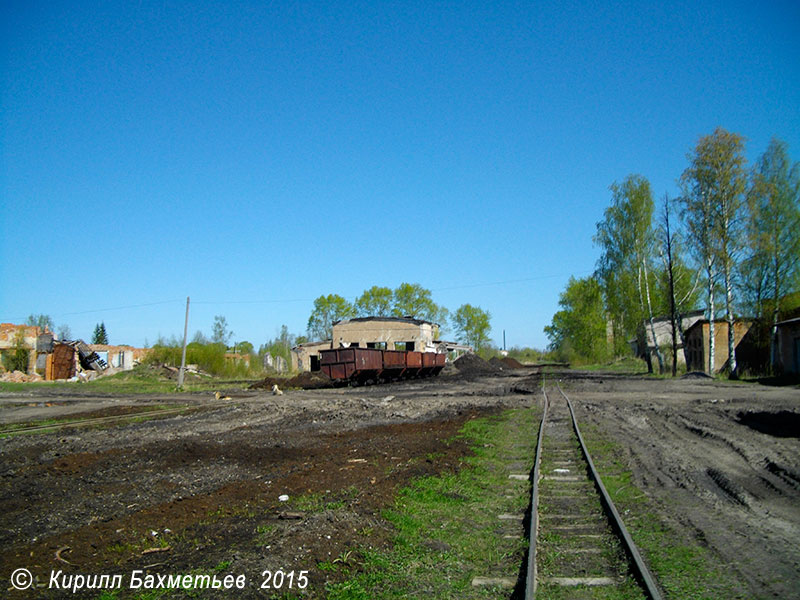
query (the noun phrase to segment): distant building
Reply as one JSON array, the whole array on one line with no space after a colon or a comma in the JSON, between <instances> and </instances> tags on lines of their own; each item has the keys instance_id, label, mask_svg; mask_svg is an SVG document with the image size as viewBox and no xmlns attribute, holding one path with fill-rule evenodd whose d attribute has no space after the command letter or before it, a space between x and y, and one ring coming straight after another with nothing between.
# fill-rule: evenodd
<instances>
[{"instance_id":1,"label":"distant building","mask_svg":"<svg viewBox=\"0 0 800 600\"><path fill-rule=\"evenodd\" d=\"M708 372L709 322L706 318L695 322L685 333L688 358L687 370ZM734 345L738 371L743 371L760 363L759 352L755 338L751 333L752 321L739 320L734 322ZM714 358L714 372L719 373L728 367L729 358L728 349L728 322L723 320L714 320L715 353Z\"/></svg>"},{"instance_id":2,"label":"distant building","mask_svg":"<svg viewBox=\"0 0 800 600\"><path fill-rule=\"evenodd\" d=\"M293 347L291 351L291 367L293 371L320 371L319 356L320 350L330 349L333 343L329 340L324 341L308 342Z\"/></svg>"},{"instance_id":3,"label":"distant building","mask_svg":"<svg viewBox=\"0 0 800 600\"><path fill-rule=\"evenodd\" d=\"M363 317L340 321L333 323L333 347L351 347L374 348L394 350L405 350L423 352L436 350L435 339L438 335L439 326L429 321L407 317Z\"/></svg>"},{"instance_id":4,"label":"distant building","mask_svg":"<svg viewBox=\"0 0 800 600\"><path fill-rule=\"evenodd\" d=\"M39 343L39 339L43 332L38 326L22 325L17 325L9 323L2 323L0 326L0 352L3 353L13 351L19 347L28 352L28 364L26 370L27 373L31 373L35 370L37 361L37 346Z\"/></svg>"},{"instance_id":5,"label":"distant building","mask_svg":"<svg viewBox=\"0 0 800 600\"><path fill-rule=\"evenodd\" d=\"M458 343L458 342L441 341L436 343L437 351L448 354L449 360L455 360L463 354L474 353L474 348L470 346Z\"/></svg>"},{"instance_id":6,"label":"distant building","mask_svg":"<svg viewBox=\"0 0 800 600\"><path fill-rule=\"evenodd\" d=\"M89 348L93 351L111 368L123 370L130 370L140 363L150 350L124 345L92 344L88 344Z\"/></svg>"},{"instance_id":7,"label":"distant building","mask_svg":"<svg viewBox=\"0 0 800 600\"><path fill-rule=\"evenodd\" d=\"M319 351L332 348L351 347L371 348L393 350L405 350L421 352L442 352L453 351L460 353L471 351L470 347L450 342L442 342L437 339L439 326L429 321L407 317L361 317L334 322L333 327L333 340L304 343L292 348L292 368L298 371L319 370Z\"/></svg>"},{"instance_id":8,"label":"distant building","mask_svg":"<svg viewBox=\"0 0 800 600\"><path fill-rule=\"evenodd\" d=\"M787 320L777 323L778 344L777 363L776 367L780 372L788 374L800 374L800 317Z\"/></svg>"},{"instance_id":9,"label":"distant building","mask_svg":"<svg viewBox=\"0 0 800 600\"><path fill-rule=\"evenodd\" d=\"M665 361L665 365L671 365L672 327L671 316L661 316L653 319L653 328L655 332L655 340L648 320L643 321L639 328L636 339L630 342L635 355L651 364L657 363L656 347L661 348ZM698 321L703 319L704 310L697 310L681 314L681 323L684 334ZM678 366L686 366L685 354L679 331L676 331L676 339L678 352L677 357Z\"/></svg>"}]
</instances>

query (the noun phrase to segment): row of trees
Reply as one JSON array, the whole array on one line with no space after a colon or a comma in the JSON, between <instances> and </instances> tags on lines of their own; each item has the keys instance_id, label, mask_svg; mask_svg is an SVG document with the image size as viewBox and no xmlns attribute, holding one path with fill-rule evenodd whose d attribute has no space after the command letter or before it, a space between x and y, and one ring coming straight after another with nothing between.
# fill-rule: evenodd
<instances>
[{"instance_id":1,"label":"row of trees","mask_svg":"<svg viewBox=\"0 0 800 600\"><path fill-rule=\"evenodd\" d=\"M410 317L437 323L441 329L446 329L449 321L458 340L479 349L489 345L490 321L490 312L466 303L452 313L432 300L431 291L418 284L402 283L393 290L387 287L374 286L365 291L352 303L337 294L324 295L317 298L308 321L308 335L310 339L331 339L333 323L340 320L356 317L376 316L381 317Z\"/></svg>"},{"instance_id":2,"label":"row of trees","mask_svg":"<svg viewBox=\"0 0 800 600\"><path fill-rule=\"evenodd\" d=\"M769 324L771 364L775 362L777 323L783 310L793 308L799 302L792 295L800 289L800 165L791 162L785 142L774 140L752 168L746 166L743 137L719 128L709 135L700 138L679 181L681 196L673 201L665 196L657 212L648 180L640 175L631 175L611 185L612 198L593 240L602 249L594 277L581 280L571 279L560 299L561 308L545 331L554 349L567 359L602 360L625 353L627 340L635 337L644 323L655 340L654 316L669 315L673 323L672 365L675 370L677 341L683 337L681 314L703 306L711 323L708 353L709 365L714 365L713 321L721 316L728 322L729 370L734 377L737 372L734 344L734 320L743 314ZM661 372L665 370L666 359L657 347L656 358Z\"/></svg>"}]
</instances>

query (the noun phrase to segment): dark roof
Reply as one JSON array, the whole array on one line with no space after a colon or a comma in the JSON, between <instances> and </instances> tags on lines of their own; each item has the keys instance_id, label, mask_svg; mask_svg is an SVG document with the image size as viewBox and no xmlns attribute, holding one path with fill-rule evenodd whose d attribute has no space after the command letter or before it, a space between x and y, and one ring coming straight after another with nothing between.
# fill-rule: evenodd
<instances>
[{"instance_id":1,"label":"dark roof","mask_svg":"<svg viewBox=\"0 0 800 600\"><path fill-rule=\"evenodd\" d=\"M370 316L368 317L358 317L336 321L332 324L335 325L346 322L358 322L381 321L387 321L417 324L416 325L426 324L437 325L434 323L426 320L418 319L411 317L375 316Z\"/></svg>"},{"instance_id":2,"label":"dark roof","mask_svg":"<svg viewBox=\"0 0 800 600\"><path fill-rule=\"evenodd\" d=\"M798 318L794 318L782 321L777 323L776 325L779 326L797 323L800 323L800 317L796 317Z\"/></svg>"}]
</instances>

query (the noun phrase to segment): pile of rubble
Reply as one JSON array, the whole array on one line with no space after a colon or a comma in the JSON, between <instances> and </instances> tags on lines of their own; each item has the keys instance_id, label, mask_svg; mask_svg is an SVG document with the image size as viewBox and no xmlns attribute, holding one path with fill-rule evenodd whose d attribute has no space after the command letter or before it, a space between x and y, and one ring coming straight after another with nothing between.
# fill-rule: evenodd
<instances>
[{"instance_id":1,"label":"pile of rubble","mask_svg":"<svg viewBox=\"0 0 800 600\"><path fill-rule=\"evenodd\" d=\"M11 372L6 372L0 375L0 381L4 382L23 383L43 381L43 377L35 373L31 374L27 374L18 370Z\"/></svg>"}]
</instances>

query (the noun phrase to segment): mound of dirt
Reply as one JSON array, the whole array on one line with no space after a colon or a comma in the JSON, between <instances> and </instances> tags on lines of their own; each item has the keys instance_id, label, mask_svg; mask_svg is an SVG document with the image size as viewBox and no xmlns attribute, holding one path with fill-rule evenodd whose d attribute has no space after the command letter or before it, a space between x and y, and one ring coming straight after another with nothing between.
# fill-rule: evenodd
<instances>
[{"instance_id":1,"label":"mound of dirt","mask_svg":"<svg viewBox=\"0 0 800 600\"><path fill-rule=\"evenodd\" d=\"M453 363L462 375L476 375L497 373L503 369L485 360L475 354L469 353L461 356Z\"/></svg>"},{"instance_id":2,"label":"mound of dirt","mask_svg":"<svg viewBox=\"0 0 800 600\"><path fill-rule=\"evenodd\" d=\"M516 369L520 368L524 368L524 365L514 358L510 357L505 357L499 360L503 363L507 369L508 368Z\"/></svg>"},{"instance_id":3,"label":"mound of dirt","mask_svg":"<svg viewBox=\"0 0 800 600\"><path fill-rule=\"evenodd\" d=\"M319 389L333 387L333 384L329 377L321 371L315 371L313 372L302 372L290 378L280 377L267 377L263 380L251 385L249 389L272 389L273 385L277 385L282 390L290 388L313 389Z\"/></svg>"},{"instance_id":4,"label":"mound of dirt","mask_svg":"<svg viewBox=\"0 0 800 600\"><path fill-rule=\"evenodd\" d=\"M681 376L681 379L712 379L714 378L704 372L700 371L693 371L685 374Z\"/></svg>"},{"instance_id":5,"label":"mound of dirt","mask_svg":"<svg viewBox=\"0 0 800 600\"><path fill-rule=\"evenodd\" d=\"M507 365L498 357L494 356L487 362L497 370L503 370L507 368Z\"/></svg>"}]
</instances>

